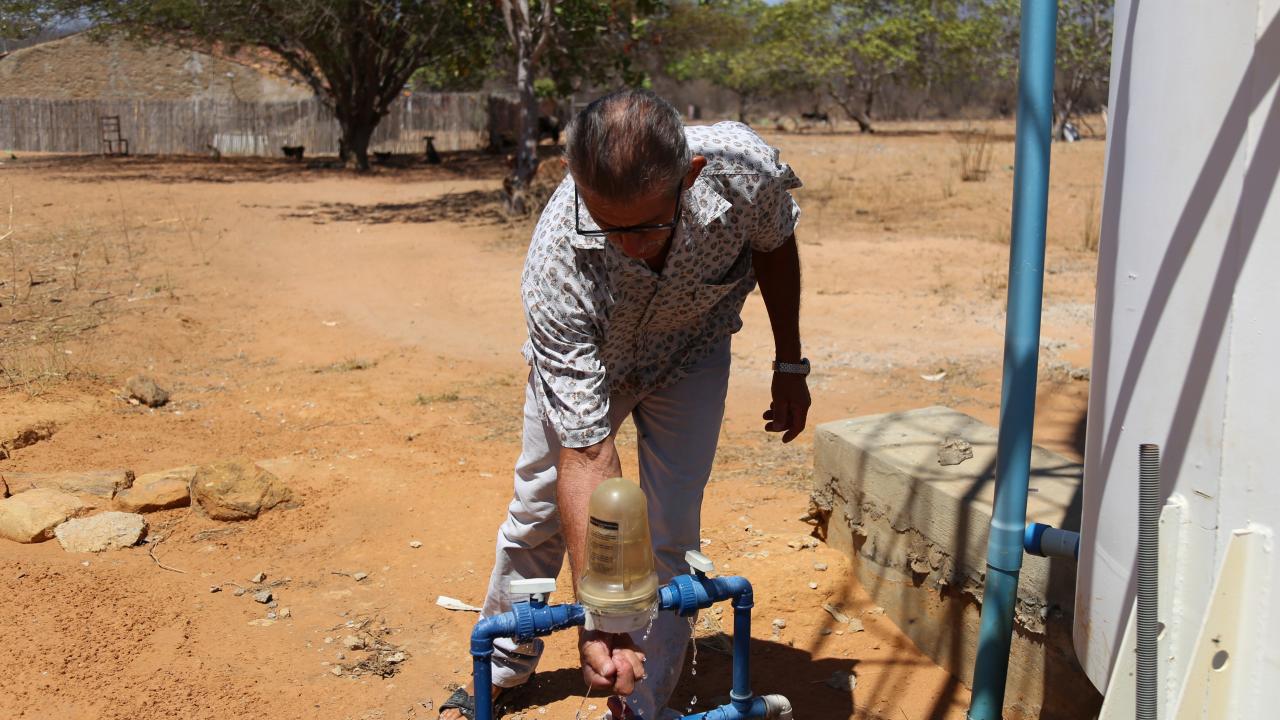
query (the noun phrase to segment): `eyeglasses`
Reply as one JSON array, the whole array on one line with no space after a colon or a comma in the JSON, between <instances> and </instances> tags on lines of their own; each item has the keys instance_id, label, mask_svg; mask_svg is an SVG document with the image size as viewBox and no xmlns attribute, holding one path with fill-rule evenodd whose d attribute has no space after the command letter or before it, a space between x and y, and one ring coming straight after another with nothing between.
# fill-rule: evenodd
<instances>
[{"instance_id":1,"label":"eyeglasses","mask_svg":"<svg viewBox=\"0 0 1280 720\"><path fill-rule=\"evenodd\" d=\"M674 230L680 218L681 210L681 189L680 184L677 185L675 195L675 211L672 221L668 223L649 224L615 227L604 229L583 229L580 222L579 211L580 200L577 187L575 183L575 228L578 235L590 237L606 237L612 235L635 234L666 230Z\"/></svg>"}]
</instances>

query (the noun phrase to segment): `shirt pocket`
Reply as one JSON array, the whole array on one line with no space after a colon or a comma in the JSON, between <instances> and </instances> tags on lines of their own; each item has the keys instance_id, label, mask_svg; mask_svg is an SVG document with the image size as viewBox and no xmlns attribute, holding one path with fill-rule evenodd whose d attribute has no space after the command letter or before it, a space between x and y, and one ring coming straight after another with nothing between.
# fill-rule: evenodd
<instances>
[{"instance_id":1,"label":"shirt pocket","mask_svg":"<svg viewBox=\"0 0 1280 720\"><path fill-rule=\"evenodd\" d=\"M726 283L709 283L695 282L683 284L664 297L655 298L657 306L651 314L645 326L646 334L676 332L693 334L704 327L709 316L717 311L717 306L736 289L751 281L749 274Z\"/></svg>"}]
</instances>

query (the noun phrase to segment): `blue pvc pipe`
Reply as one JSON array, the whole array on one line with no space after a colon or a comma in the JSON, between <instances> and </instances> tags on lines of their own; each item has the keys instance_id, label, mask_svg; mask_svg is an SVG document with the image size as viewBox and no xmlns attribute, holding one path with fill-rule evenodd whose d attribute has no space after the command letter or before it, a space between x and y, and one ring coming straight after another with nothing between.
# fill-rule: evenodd
<instances>
[{"instance_id":1,"label":"blue pvc pipe","mask_svg":"<svg viewBox=\"0 0 1280 720\"><path fill-rule=\"evenodd\" d=\"M1025 551L1029 554L1045 557L1056 557L1069 558L1078 560L1080 534L1073 531L1068 531L1037 522L1028 524L1025 529L1023 542Z\"/></svg>"},{"instance_id":2,"label":"blue pvc pipe","mask_svg":"<svg viewBox=\"0 0 1280 720\"><path fill-rule=\"evenodd\" d=\"M659 611L674 611L685 618L718 602L732 599L734 611L733 685L729 704L706 713L688 717L716 720L742 720L765 717L766 708L764 699L752 697L749 681L750 612L753 606L753 593L750 583L745 578L733 576L711 578L699 574L678 576L659 590ZM493 710L491 661L494 639L508 637L523 642L585 623L586 610L579 604L546 605L543 601L515 602L512 611L481 619L472 631L471 642L475 712L475 720L493 720Z\"/></svg>"},{"instance_id":3,"label":"blue pvc pipe","mask_svg":"<svg viewBox=\"0 0 1280 720\"><path fill-rule=\"evenodd\" d=\"M734 612L734 638L732 664L732 686L730 694L731 701L740 711L751 699L749 653L751 630L751 609L753 605L752 595L749 589L746 594L735 598L733 602Z\"/></svg>"},{"instance_id":4,"label":"blue pvc pipe","mask_svg":"<svg viewBox=\"0 0 1280 720\"><path fill-rule=\"evenodd\" d=\"M681 720L753 720L767 717L767 709L765 700L759 696L744 703L732 702L712 709L706 712L683 716Z\"/></svg>"},{"instance_id":5,"label":"blue pvc pipe","mask_svg":"<svg viewBox=\"0 0 1280 720\"><path fill-rule=\"evenodd\" d=\"M471 638L471 654L473 658L473 675L475 720L492 720L493 710L491 662L494 640L505 637L514 638L520 643L570 627L582 625L585 621L585 610L578 604L566 604L549 606L541 602L521 602L515 604L512 611L481 619L474 628Z\"/></svg>"},{"instance_id":6,"label":"blue pvc pipe","mask_svg":"<svg viewBox=\"0 0 1280 720\"><path fill-rule=\"evenodd\" d=\"M1000 720L1005 691L1017 588L1022 559L1036 392L1048 192L1057 11L1057 0L1021 0L1021 34L1012 229L995 499L988 546L988 561L971 706L968 715L971 720Z\"/></svg>"}]
</instances>

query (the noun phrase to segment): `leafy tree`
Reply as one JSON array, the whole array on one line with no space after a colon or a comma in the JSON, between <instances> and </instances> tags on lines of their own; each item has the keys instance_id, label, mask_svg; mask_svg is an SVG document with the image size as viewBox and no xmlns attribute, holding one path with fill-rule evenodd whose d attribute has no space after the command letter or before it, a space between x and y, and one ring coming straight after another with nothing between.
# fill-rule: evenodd
<instances>
[{"instance_id":1,"label":"leafy tree","mask_svg":"<svg viewBox=\"0 0 1280 720\"><path fill-rule=\"evenodd\" d=\"M484 0L221 0L211 3L200 0L91 0L67 4L72 12L97 21L101 29L122 31L144 40L159 40L202 47L218 44L230 47L253 46L268 49L305 80L333 113L341 128L340 157L363 171L369 168L368 147L373 132L415 71L427 65L442 77L461 77L485 63L487 46L483 41L494 17Z\"/></svg>"},{"instance_id":2,"label":"leafy tree","mask_svg":"<svg viewBox=\"0 0 1280 720\"><path fill-rule=\"evenodd\" d=\"M520 105L520 122L514 168L506 183L509 210L516 213L527 212L525 192L537 169L538 113L538 93L534 85L539 78L552 80L560 96L565 96L584 83L599 85L619 80L628 85L642 85L648 80L638 61L640 48L650 39L652 17L662 11L665 0L497 0L514 62L515 83Z\"/></svg>"},{"instance_id":3,"label":"leafy tree","mask_svg":"<svg viewBox=\"0 0 1280 720\"><path fill-rule=\"evenodd\" d=\"M1057 21L1056 74L1054 92L1054 137L1061 137L1064 125L1085 110L1091 99L1105 96L1109 82L1111 44L1113 25L1113 0L1059 0ZM996 46L1005 50L994 58L995 67L1001 75L1011 80L1016 76L1020 30L1020 10L1018 0L994 0L986 11L996 17L992 24L998 25L1001 38Z\"/></svg>"},{"instance_id":4,"label":"leafy tree","mask_svg":"<svg viewBox=\"0 0 1280 720\"><path fill-rule=\"evenodd\" d=\"M922 3L902 0L791 0L780 6L779 24L797 39L787 45L795 60L787 64L803 72L809 86L823 93L857 122L861 131L872 132L876 104L887 84L893 81L910 82L922 76L921 55L922 40L933 20L922 8L912 7Z\"/></svg>"},{"instance_id":5,"label":"leafy tree","mask_svg":"<svg viewBox=\"0 0 1280 720\"><path fill-rule=\"evenodd\" d=\"M1060 0L1057 48L1057 80L1055 84L1055 114L1054 137L1061 137L1065 123L1080 113L1091 97L1104 96L1109 83L1111 48L1113 25L1113 0Z\"/></svg>"},{"instance_id":6,"label":"leafy tree","mask_svg":"<svg viewBox=\"0 0 1280 720\"><path fill-rule=\"evenodd\" d=\"M787 29L774 24L781 12L759 0L721 0L717 2L685 2L672 5L668 16L662 21L660 53L667 73L679 80L703 79L731 92L737 100L738 121L745 122L748 111L754 103L800 87L795 82L799 77L790 66L798 58L783 45L790 40Z\"/></svg>"},{"instance_id":7,"label":"leafy tree","mask_svg":"<svg viewBox=\"0 0 1280 720\"><path fill-rule=\"evenodd\" d=\"M907 0L903 11L917 14L923 20L918 45L918 56L905 83L921 90L921 100L913 113L918 118L928 104L937 104L939 95L989 83L991 72L1001 51L997 44L1002 39L1001 26L986 10L988 3L984 0Z\"/></svg>"}]
</instances>

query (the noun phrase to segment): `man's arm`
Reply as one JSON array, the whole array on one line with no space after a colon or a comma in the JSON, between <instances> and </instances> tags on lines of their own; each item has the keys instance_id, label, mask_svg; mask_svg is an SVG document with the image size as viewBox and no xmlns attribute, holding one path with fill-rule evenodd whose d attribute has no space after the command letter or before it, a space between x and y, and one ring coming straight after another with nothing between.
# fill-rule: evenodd
<instances>
[{"instance_id":1,"label":"man's arm","mask_svg":"<svg viewBox=\"0 0 1280 720\"><path fill-rule=\"evenodd\" d=\"M585 545L590 497L595 488L606 479L621 476L620 462L612 436L603 441L585 448L563 448L559 456L557 486L557 501L563 536L567 546L575 592L578 581L586 569L586 549Z\"/></svg>"},{"instance_id":2,"label":"man's arm","mask_svg":"<svg viewBox=\"0 0 1280 720\"><path fill-rule=\"evenodd\" d=\"M802 357L799 324L801 278L797 244L793 233L776 249L769 252L753 251L752 262L774 335L776 360L783 362L799 362ZM783 432L782 442L789 442L801 433L805 427L811 401L805 376L774 372L772 384L772 405L762 416L767 422L765 429L771 432Z\"/></svg>"},{"instance_id":3,"label":"man's arm","mask_svg":"<svg viewBox=\"0 0 1280 720\"><path fill-rule=\"evenodd\" d=\"M595 488L606 479L622 475L613 433L603 441L585 448L565 448L561 450L558 463L557 500L562 532L568 551L574 588L586 569L586 540L590 497ZM626 696L634 690L635 682L644 677L643 656L632 643L628 634L614 635L584 630L579 633L579 648L584 677L591 688Z\"/></svg>"}]
</instances>

